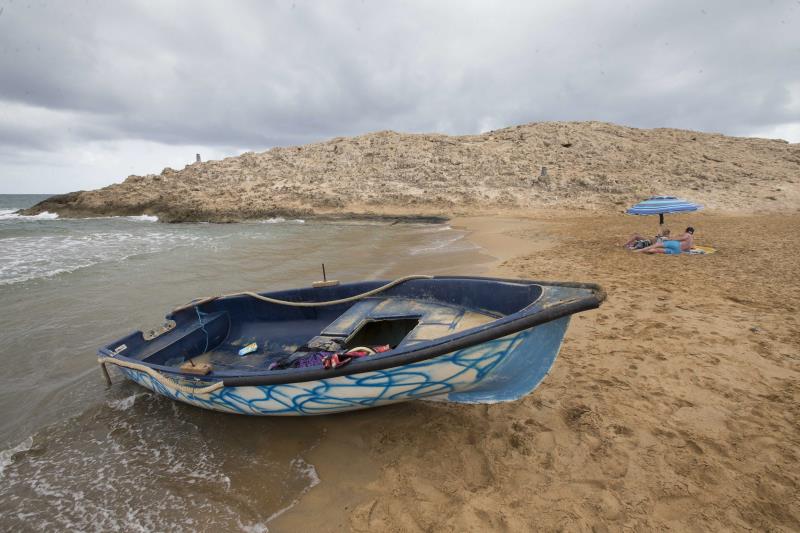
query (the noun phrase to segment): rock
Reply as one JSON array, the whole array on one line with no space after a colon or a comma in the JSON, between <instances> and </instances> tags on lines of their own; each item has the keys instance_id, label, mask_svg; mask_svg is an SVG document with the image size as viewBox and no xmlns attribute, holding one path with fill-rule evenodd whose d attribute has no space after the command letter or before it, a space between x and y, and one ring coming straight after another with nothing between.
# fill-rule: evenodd
<instances>
[{"instance_id":1,"label":"rock","mask_svg":"<svg viewBox=\"0 0 800 533\"><path fill-rule=\"evenodd\" d=\"M800 203L800 184L796 183L797 163L800 159L799 145L669 129L644 130L597 122L578 123L533 123L476 135L404 134L385 131L302 146L277 147L267 151L188 165L181 171L165 168L159 176L130 176L124 182L93 191L72 193L51 198L26 211L28 215L50 210L66 217L141 214L146 210L166 221L207 220L221 222L291 212L295 216L365 216L372 211L392 218L396 215L431 216L457 212L488 213L504 210L557 207L617 211L618 206L651 194L667 192L720 208L775 210ZM764 190L782 189L779 196L764 197ZM553 146L567 148L581 146L578 150L552 150ZM708 165L709 155L724 164Z\"/></svg>"}]
</instances>

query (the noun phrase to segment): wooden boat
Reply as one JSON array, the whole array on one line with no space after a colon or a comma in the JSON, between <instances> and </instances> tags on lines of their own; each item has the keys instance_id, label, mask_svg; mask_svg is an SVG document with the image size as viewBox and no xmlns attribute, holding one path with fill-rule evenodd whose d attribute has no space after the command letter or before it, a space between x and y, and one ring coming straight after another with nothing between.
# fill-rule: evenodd
<instances>
[{"instance_id":1,"label":"wooden boat","mask_svg":"<svg viewBox=\"0 0 800 533\"><path fill-rule=\"evenodd\" d=\"M116 365L128 378L157 393L179 401L212 410L253 415L314 415L354 410L417 399L472 403L489 403L517 400L537 387L554 362L572 314L600 306L605 294L598 285L468 277L413 276L392 282L372 281L262 293L243 293L194 301L171 312L161 330L144 334L139 330L100 349L100 363L108 379L107 365Z\"/></svg>"}]
</instances>

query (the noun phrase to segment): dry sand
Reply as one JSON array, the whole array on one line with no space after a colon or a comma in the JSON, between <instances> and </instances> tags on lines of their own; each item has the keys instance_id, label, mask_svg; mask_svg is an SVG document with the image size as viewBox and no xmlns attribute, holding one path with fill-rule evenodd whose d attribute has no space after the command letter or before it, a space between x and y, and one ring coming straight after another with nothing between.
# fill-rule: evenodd
<instances>
[{"instance_id":1,"label":"dry sand","mask_svg":"<svg viewBox=\"0 0 800 533\"><path fill-rule=\"evenodd\" d=\"M700 214L667 217L672 229L696 225L698 243L718 247L718 254L707 256L648 256L626 252L619 246L631 232L657 229L653 219L617 215L591 216L543 212L526 218L472 218L453 221L472 230L472 239L500 259L489 273L520 278L595 281L607 288L609 300L598 310L575 316L552 372L534 393L515 403L475 406L417 402L315 420L328 434L311 458L323 482L307 494L299 505L270 524L271 530L436 531L643 531L800 530L800 384L800 264L796 247L800 216ZM475 272L479 267L454 264L452 272Z\"/></svg>"}]
</instances>

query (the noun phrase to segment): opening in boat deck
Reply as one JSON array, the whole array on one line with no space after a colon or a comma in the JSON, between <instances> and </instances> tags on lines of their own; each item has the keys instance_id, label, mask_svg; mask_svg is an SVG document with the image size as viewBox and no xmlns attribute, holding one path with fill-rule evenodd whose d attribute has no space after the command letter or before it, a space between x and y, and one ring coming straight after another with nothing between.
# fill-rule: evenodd
<instances>
[{"instance_id":1,"label":"opening in boat deck","mask_svg":"<svg viewBox=\"0 0 800 533\"><path fill-rule=\"evenodd\" d=\"M345 347L346 349L364 346L388 345L393 348L399 345L406 337L419 323L419 317L415 318L400 318L394 319L372 320L365 322L346 342Z\"/></svg>"}]
</instances>

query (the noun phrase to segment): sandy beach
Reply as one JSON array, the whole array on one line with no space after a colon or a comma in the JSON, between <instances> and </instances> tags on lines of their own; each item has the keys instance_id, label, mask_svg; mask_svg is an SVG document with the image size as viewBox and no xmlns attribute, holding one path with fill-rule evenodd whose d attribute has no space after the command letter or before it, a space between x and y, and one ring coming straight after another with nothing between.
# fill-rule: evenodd
<instances>
[{"instance_id":1,"label":"sandy beach","mask_svg":"<svg viewBox=\"0 0 800 533\"><path fill-rule=\"evenodd\" d=\"M673 231L691 224L697 228L697 242L720 250L709 256L648 256L626 252L620 245L630 233L657 229L654 218L541 211L525 215L453 219L452 225L469 229L470 238L498 260L488 265L453 265L451 271L536 279L590 281L604 285L609 297L600 309L574 317L554 369L535 392L518 402L475 406L417 402L313 420L324 428L326 439L309 455L323 482L304 496L297 506L270 523L270 530L437 531L609 531L632 530L718 531L723 530L797 531L800 527L800 412L798 406L800 367L800 268L794 243L800 228L800 215L709 213L669 216L667 222Z\"/></svg>"},{"instance_id":2,"label":"sandy beach","mask_svg":"<svg viewBox=\"0 0 800 533\"><path fill-rule=\"evenodd\" d=\"M305 277L309 267L339 256L353 276L393 278L411 274L453 274L599 283L609 296L601 309L574 316L556 365L537 391L514 403L469 406L419 401L356 413L307 419L301 427L315 437L300 446L291 438L297 423L274 422L282 430L269 436L276 450L295 450L318 474L320 483L287 496L275 488L273 501L297 502L265 520L271 531L620 531L800 530L798 374L800 370L800 272L796 243L800 228L799 144L671 129L637 129L596 122L529 124L466 136L380 132L194 164L157 175L131 176L119 184L47 198L18 213L23 216L76 218L101 216L158 217L161 222L252 222L307 218L322 226L345 219L377 219L385 222L450 220L445 239L409 235L409 246L364 230L369 242L338 246L311 262L289 241ZM658 219L623 215L624 207L652 195L669 193L704 204L705 211L666 217L674 234L694 225L696 242L719 250L708 256L652 256L630 253L620 246L634 233L655 234ZM231 283L224 269L239 271L248 259L213 267L215 283ZM257 422L230 422L241 425L240 435L258 434L264 426ZM261 521L259 510L249 504L232 508L233 517L245 511ZM467 240L474 244L439 257L436 251ZM262 267L255 262L248 271L260 284ZM249 481L236 487L257 502ZM371 260L379 263L357 275Z\"/></svg>"},{"instance_id":3,"label":"sandy beach","mask_svg":"<svg viewBox=\"0 0 800 533\"><path fill-rule=\"evenodd\" d=\"M487 533L800 532L800 1L496 2L362 1L274 2L148 1L0 2L0 532ZM657 255L625 249L634 236L671 241Z\"/></svg>"}]
</instances>

